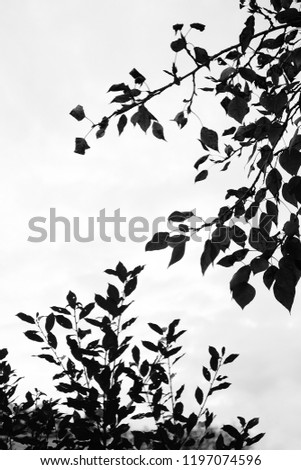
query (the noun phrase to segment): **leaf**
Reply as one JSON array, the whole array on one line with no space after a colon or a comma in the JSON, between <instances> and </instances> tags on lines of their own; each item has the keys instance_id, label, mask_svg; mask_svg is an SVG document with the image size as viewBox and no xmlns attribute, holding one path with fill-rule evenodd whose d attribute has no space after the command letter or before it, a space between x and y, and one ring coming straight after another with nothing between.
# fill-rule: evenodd
<instances>
[{"instance_id":1,"label":"leaf","mask_svg":"<svg viewBox=\"0 0 301 470\"><path fill-rule=\"evenodd\" d=\"M250 16L245 23L245 27L242 31L239 37L240 44L242 49L242 53L244 54L250 43L254 35L255 30L254 25L255 27L255 20L254 16Z\"/></svg>"},{"instance_id":2,"label":"leaf","mask_svg":"<svg viewBox=\"0 0 301 470\"><path fill-rule=\"evenodd\" d=\"M124 291L125 295L125 296L129 296L136 288L137 284L137 277L134 277L131 279L126 283Z\"/></svg>"},{"instance_id":3,"label":"leaf","mask_svg":"<svg viewBox=\"0 0 301 470\"><path fill-rule=\"evenodd\" d=\"M258 425L259 423L259 418L254 418L252 419L248 422L246 426L246 430L250 430L252 428Z\"/></svg>"},{"instance_id":4,"label":"leaf","mask_svg":"<svg viewBox=\"0 0 301 470\"><path fill-rule=\"evenodd\" d=\"M182 222L196 215L191 211L186 211L182 212L178 211L174 211L168 218L168 221L171 222Z\"/></svg>"},{"instance_id":5,"label":"leaf","mask_svg":"<svg viewBox=\"0 0 301 470\"><path fill-rule=\"evenodd\" d=\"M191 23L190 26L192 28L202 32L202 30L203 32L206 26L204 24L198 23Z\"/></svg>"},{"instance_id":6,"label":"leaf","mask_svg":"<svg viewBox=\"0 0 301 470\"><path fill-rule=\"evenodd\" d=\"M213 130L209 129L205 127L202 127L201 132L201 137L200 135L201 141L205 146L206 146L214 150L218 151L218 134Z\"/></svg>"},{"instance_id":7,"label":"leaf","mask_svg":"<svg viewBox=\"0 0 301 470\"><path fill-rule=\"evenodd\" d=\"M181 129L186 125L188 121L183 111L182 111L178 113L177 114L173 120L174 121L178 124L179 128Z\"/></svg>"},{"instance_id":8,"label":"leaf","mask_svg":"<svg viewBox=\"0 0 301 470\"><path fill-rule=\"evenodd\" d=\"M54 349L58 348L57 347L57 340L54 334L50 332L49 332L47 336L48 343L50 347L52 347Z\"/></svg>"},{"instance_id":9,"label":"leaf","mask_svg":"<svg viewBox=\"0 0 301 470\"><path fill-rule=\"evenodd\" d=\"M145 79L145 78L137 69L133 68L129 73L135 81L135 84L142 85L144 83Z\"/></svg>"},{"instance_id":10,"label":"leaf","mask_svg":"<svg viewBox=\"0 0 301 470\"><path fill-rule=\"evenodd\" d=\"M81 121L82 120L86 117L85 114L83 107L84 106L78 105L74 108L73 108L69 114L74 117L77 121Z\"/></svg>"},{"instance_id":11,"label":"leaf","mask_svg":"<svg viewBox=\"0 0 301 470\"><path fill-rule=\"evenodd\" d=\"M119 262L116 267L116 272L118 277L121 282L124 282L126 280L127 276L127 271L123 263Z\"/></svg>"},{"instance_id":12,"label":"leaf","mask_svg":"<svg viewBox=\"0 0 301 470\"><path fill-rule=\"evenodd\" d=\"M234 224L231 228L229 233L230 237L237 245L242 246L244 247L247 239L247 236L245 232L239 226L235 225Z\"/></svg>"},{"instance_id":13,"label":"leaf","mask_svg":"<svg viewBox=\"0 0 301 470\"><path fill-rule=\"evenodd\" d=\"M242 437L239 431L234 427L230 425L223 425L221 429L231 436L232 437L237 440L240 440Z\"/></svg>"},{"instance_id":14,"label":"leaf","mask_svg":"<svg viewBox=\"0 0 301 470\"><path fill-rule=\"evenodd\" d=\"M46 360L47 362L55 364L58 364L56 360L55 360L53 356L45 354L39 354L41 355L37 355L33 357L38 357Z\"/></svg>"},{"instance_id":15,"label":"leaf","mask_svg":"<svg viewBox=\"0 0 301 470\"><path fill-rule=\"evenodd\" d=\"M200 157L196 162L194 165L194 167L197 171L199 166L199 165L203 164L208 159L209 155L205 155L205 156Z\"/></svg>"},{"instance_id":16,"label":"leaf","mask_svg":"<svg viewBox=\"0 0 301 470\"><path fill-rule=\"evenodd\" d=\"M5 348L1 349L0 350L0 360L2 361L8 354L8 350Z\"/></svg>"},{"instance_id":17,"label":"leaf","mask_svg":"<svg viewBox=\"0 0 301 470\"><path fill-rule=\"evenodd\" d=\"M197 387L195 392L195 396L196 400L200 406L201 405L202 405L204 397L203 391L198 387Z\"/></svg>"},{"instance_id":18,"label":"leaf","mask_svg":"<svg viewBox=\"0 0 301 470\"><path fill-rule=\"evenodd\" d=\"M194 427L197 423L198 421L198 417L195 413L191 413L188 418L186 424L187 433L189 434L190 432Z\"/></svg>"},{"instance_id":19,"label":"leaf","mask_svg":"<svg viewBox=\"0 0 301 470\"><path fill-rule=\"evenodd\" d=\"M288 269L284 269L280 268L277 272L275 278L275 282L273 288L274 295L277 301L281 303L288 311L291 311L293 304L296 292L295 287L295 279L292 271Z\"/></svg>"},{"instance_id":20,"label":"leaf","mask_svg":"<svg viewBox=\"0 0 301 470\"><path fill-rule=\"evenodd\" d=\"M228 168L231 162L229 160L223 167L221 170L222 171L226 171Z\"/></svg>"},{"instance_id":21,"label":"leaf","mask_svg":"<svg viewBox=\"0 0 301 470\"><path fill-rule=\"evenodd\" d=\"M224 382L216 386L211 388L209 392L209 395L213 394L216 391L226 389L230 387L231 383L227 382Z\"/></svg>"},{"instance_id":22,"label":"leaf","mask_svg":"<svg viewBox=\"0 0 301 470\"><path fill-rule=\"evenodd\" d=\"M65 308L57 307L53 306L51 307L50 307L53 311L64 314L65 315L71 315L71 313Z\"/></svg>"},{"instance_id":23,"label":"leaf","mask_svg":"<svg viewBox=\"0 0 301 470\"><path fill-rule=\"evenodd\" d=\"M184 390L185 386L186 385L182 385L177 391L175 397L175 401L177 401L181 396Z\"/></svg>"},{"instance_id":24,"label":"leaf","mask_svg":"<svg viewBox=\"0 0 301 470\"><path fill-rule=\"evenodd\" d=\"M165 249L168 245L167 241L169 236L169 232L159 232L155 234L154 235L152 239L152 240L147 243L145 247L145 251L151 251Z\"/></svg>"},{"instance_id":25,"label":"leaf","mask_svg":"<svg viewBox=\"0 0 301 470\"><path fill-rule=\"evenodd\" d=\"M138 111L131 117L131 121L134 126L138 124L143 131L146 132L151 124L152 120L156 121L156 119L143 104L142 106L139 106Z\"/></svg>"},{"instance_id":26,"label":"leaf","mask_svg":"<svg viewBox=\"0 0 301 470\"><path fill-rule=\"evenodd\" d=\"M175 32L176 33L182 30L182 29L184 25L185 24L176 24L172 26L174 27L173 28Z\"/></svg>"},{"instance_id":27,"label":"leaf","mask_svg":"<svg viewBox=\"0 0 301 470\"><path fill-rule=\"evenodd\" d=\"M40 337L37 331L33 330L29 330L25 332L24 333L27 338L28 338L33 341L40 342L44 342L43 338Z\"/></svg>"},{"instance_id":28,"label":"leaf","mask_svg":"<svg viewBox=\"0 0 301 470\"><path fill-rule=\"evenodd\" d=\"M232 295L234 299L243 310L247 304L248 305L254 298L256 294L256 291L254 287L248 283L244 282L239 284L232 289Z\"/></svg>"},{"instance_id":29,"label":"leaf","mask_svg":"<svg viewBox=\"0 0 301 470\"><path fill-rule=\"evenodd\" d=\"M167 358L172 356L178 353L182 348L182 346L178 346L180 347L176 347L169 350L165 353L165 357Z\"/></svg>"},{"instance_id":30,"label":"leaf","mask_svg":"<svg viewBox=\"0 0 301 470\"><path fill-rule=\"evenodd\" d=\"M76 304L77 300L76 295L71 291L70 290L66 298L69 306L73 309L77 308L76 307Z\"/></svg>"},{"instance_id":31,"label":"leaf","mask_svg":"<svg viewBox=\"0 0 301 470\"><path fill-rule=\"evenodd\" d=\"M133 359L136 364L139 364L140 360L140 351L138 347L136 346L135 345L132 349L132 355Z\"/></svg>"},{"instance_id":32,"label":"leaf","mask_svg":"<svg viewBox=\"0 0 301 470\"><path fill-rule=\"evenodd\" d=\"M45 322L45 328L48 334L52 329L53 329L55 321L55 317L53 313L52 313L48 315Z\"/></svg>"},{"instance_id":33,"label":"leaf","mask_svg":"<svg viewBox=\"0 0 301 470\"><path fill-rule=\"evenodd\" d=\"M230 102L228 106L227 111L228 115L233 118L240 123L242 123L245 116L247 115L249 111L249 107L247 103L243 98L236 96Z\"/></svg>"},{"instance_id":34,"label":"leaf","mask_svg":"<svg viewBox=\"0 0 301 470\"><path fill-rule=\"evenodd\" d=\"M233 362L239 355L240 354L231 354L224 360L224 364L228 364Z\"/></svg>"},{"instance_id":35,"label":"leaf","mask_svg":"<svg viewBox=\"0 0 301 470\"><path fill-rule=\"evenodd\" d=\"M22 320L23 321L31 324L35 324L35 319L30 316L24 313L21 312L16 315L16 316Z\"/></svg>"},{"instance_id":36,"label":"leaf","mask_svg":"<svg viewBox=\"0 0 301 470\"><path fill-rule=\"evenodd\" d=\"M149 327L159 334L159 335L163 335L163 331L162 328L159 327L159 325L152 323L148 323Z\"/></svg>"},{"instance_id":37,"label":"leaf","mask_svg":"<svg viewBox=\"0 0 301 470\"><path fill-rule=\"evenodd\" d=\"M263 281L265 285L269 290L275 280L276 275L278 271L278 268L275 266L270 266L265 272L263 276Z\"/></svg>"},{"instance_id":38,"label":"leaf","mask_svg":"<svg viewBox=\"0 0 301 470\"><path fill-rule=\"evenodd\" d=\"M81 310L79 317L79 319L82 319L88 316L90 313L95 307L95 303L93 302L88 304Z\"/></svg>"},{"instance_id":39,"label":"leaf","mask_svg":"<svg viewBox=\"0 0 301 470\"><path fill-rule=\"evenodd\" d=\"M124 92L128 90L129 87L124 83L120 83L118 84L114 84L109 88L108 92L115 92L124 91Z\"/></svg>"},{"instance_id":40,"label":"leaf","mask_svg":"<svg viewBox=\"0 0 301 470\"><path fill-rule=\"evenodd\" d=\"M251 261L250 266L252 270L254 275L260 272L265 271L267 270L269 266L269 262L264 257L260 256L255 258Z\"/></svg>"},{"instance_id":41,"label":"leaf","mask_svg":"<svg viewBox=\"0 0 301 470\"><path fill-rule=\"evenodd\" d=\"M265 433L259 433L259 434L251 438L247 439L246 444L249 446L251 446L256 443L260 440L265 436Z\"/></svg>"},{"instance_id":42,"label":"leaf","mask_svg":"<svg viewBox=\"0 0 301 470\"><path fill-rule=\"evenodd\" d=\"M233 134L236 130L236 128L234 127L230 127L232 128L229 128L225 130L224 131L222 135L225 136Z\"/></svg>"},{"instance_id":43,"label":"leaf","mask_svg":"<svg viewBox=\"0 0 301 470\"><path fill-rule=\"evenodd\" d=\"M75 148L74 153L80 154L81 155L85 155L85 151L89 149L91 149L84 138L76 138L75 141Z\"/></svg>"},{"instance_id":44,"label":"leaf","mask_svg":"<svg viewBox=\"0 0 301 470\"><path fill-rule=\"evenodd\" d=\"M243 249L235 251L232 255L225 256L216 263L218 264L225 267L229 267L233 265L235 262L242 261L248 253L249 251L249 249Z\"/></svg>"},{"instance_id":45,"label":"leaf","mask_svg":"<svg viewBox=\"0 0 301 470\"><path fill-rule=\"evenodd\" d=\"M157 346L153 343L149 341L142 341L142 343L145 348L150 350L154 352L158 352L158 346Z\"/></svg>"},{"instance_id":46,"label":"leaf","mask_svg":"<svg viewBox=\"0 0 301 470\"><path fill-rule=\"evenodd\" d=\"M208 175L208 170L203 170L196 176L195 181L196 182L198 182L206 179Z\"/></svg>"},{"instance_id":47,"label":"leaf","mask_svg":"<svg viewBox=\"0 0 301 470\"><path fill-rule=\"evenodd\" d=\"M107 311L108 311L108 305L107 301L104 297L99 294L95 294L95 301L98 306L103 309Z\"/></svg>"},{"instance_id":48,"label":"leaf","mask_svg":"<svg viewBox=\"0 0 301 470\"><path fill-rule=\"evenodd\" d=\"M164 131L162 125L156 121L154 121L152 125L152 132L155 137L161 140L166 140L164 136Z\"/></svg>"},{"instance_id":49,"label":"leaf","mask_svg":"<svg viewBox=\"0 0 301 470\"><path fill-rule=\"evenodd\" d=\"M241 284L241 283L248 282L251 273L251 269L250 266L243 266L235 273L230 282L230 289L232 290L237 286Z\"/></svg>"},{"instance_id":50,"label":"leaf","mask_svg":"<svg viewBox=\"0 0 301 470\"><path fill-rule=\"evenodd\" d=\"M288 23L293 25L300 26L301 18L301 13L295 8L290 8L285 10L278 13L277 12L276 19L277 21L282 24Z\"/></svg>"},{"instance_id":51,"label":"leaf","mask_svg":"<svg viewBox=\"0 0 301 470\"><path fill-rule=\"evenodd\" d=\"M218 357L220 357L218 352L215 347L211 346L209 346L208 350L210 355L215 358L218 359L220 358Z\"/></svg>"},{"instance_id":52,"label":"leaf","mask_svg":"<svg viewBox=\"0 0 301 470\"><path fill-rule=\"evenodd\" d=\"M119 119L118 124L117 122L117 126L118 130L120 136L121 135L128 121L127 116L124 114L122 114Z\"/></svg>"},{"instance_id":53,"label":"leaf","mask_svg":"<svg viewBox=\"0 0 301 470\"><path fill-rule=\"evenodd\" d=\"M184 49L185 49L186 45L186 41L184 37L182 35L182 37L174 41L170 44L171 49L175 52L177 53Z\"/></svg>"},{"instance_id":54,"label":"leaf","mask_svg":"<svg viewBox=\"0 0 301 470\"><path fill-rule=\"evenodd\" d=\"M210 61L210 59L206 50L202 48L198 47L195 47L194 50L195 54L195 58L196 62L202 65L208 65Z\"/></svg>"},{"instance_id":55,"label":"leaf","mask_svg":"<svg viewBox=\"0 0 301 470\"><path fill-rule=\"evenodd\" d=\"M56 315L56 320L58 324L64 328L68 329L72 329L73 327L72 322L67 318L62 315Z\"/></svg>"},{"instance_id":56,"label":"leaf","mask_svg":"<svg viewBox=\"0 0 301 470\"><path fill-rule=\"evenodd\" d=\"M272 217L272 221L277 227L278 223L278 209L277 205L273 202L269 200L267 200L266 205L266 213Z\"/></svg>"},{"instance_id":57,"label":"leaf","mask_svg":"<svg viewBox=\"0 0 301 470\"><path fill-rule=\"evenodd\" d=\"M280 164L285 171L292 175L296 175L298 172L300 168L301 164L301 152L297 150L294 148L290 149L292 150L286 149L284 149L280 156L279 161Z\"/></svg>"},{"instance_id":58,"label":"leaf","mask_svg":"<svg viewBox=\"0 0 301 470\"><path fill-rule=\"evenodd\" d=\"M204 365L202 370L204 378L209 382L211 381L211 374L209 370L208 370Z\"/></svg>"},{"instance_id":59,"label":"leaf","mask_svg":"<svg viewBox=\"0 0 301 470\"><path fill-rule=\"evenodd\" d=\"M103 338L102 343L103 348L107 351L111 349L116 349L118 345L118 340L116 334L110 329L108 329L105 334Z\"/></svg>"},{"instance_id":60,"label":"leaf","mask_svg":"<svg viewBox=\"0 0 301 470\"><path fill-rule=\"evenodd\" d=\"M274 197L278 198L279 191L281 187L282 183L282 177L279 171L275 168L273 168L268 174L266 178L266 185L268 190L272 193Z\"/></svg>"},{"instance_id":61,"label":"leaf","mask_svg":"<svg viewBox=\"0 0 301 470\"><path fill-rule=\"evenodd\" d=\"M119 292L115 285L111 285L113 284L108 284L107 295L107 296L115 302L118 303L120 298L119 296Z\"/></svg>"},{"instance_id":62,"label":"leaf","mask_svg":"<svg viewBox=\"0 0 301 470\"><path fill-rule=\"evenodd\" d=\"M217 245L211 242L211 240L206 240L204 250L201 256L201 265L202 273L205 274L205 272L211 263L213 263L219 252L219 249Z\"/></svg>"}]
</instances>

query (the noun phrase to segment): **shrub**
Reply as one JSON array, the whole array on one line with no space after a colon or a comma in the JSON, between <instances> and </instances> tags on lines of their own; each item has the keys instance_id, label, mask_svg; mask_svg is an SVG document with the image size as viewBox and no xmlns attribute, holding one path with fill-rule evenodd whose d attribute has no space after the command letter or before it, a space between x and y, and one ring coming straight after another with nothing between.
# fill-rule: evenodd
<instances>
[{"instance_id":1,"label":"shrub","mask_svg":"<svg viewBox=\"0 0 301 470\"><path fill-rule=\"evenodd\" d=\"M34 393L27 392L21 404L15 395L20 379L6 360L7 349L0 350L0 449L176 449L195 448L242 449L259 441L263 434L250 437L249 430L259 423L258 417L248 421L239 416L239 430L231 425L224 425L218 432L211 429L214 415L207 407L208 398L215 392L226 389L231 385L221 370L236 359L238 354L227 355L225 347L220 351L209 345L210 364L201 370L207 387L203 388L197 387L194 394L197 408L196 413L186 413L181 398L185 385L174 391L175 364L184 356L177 340L186 332L179 329L180 320L176 319L166 327L147 323L157 340L142 340L142 346L149 354L144 357L136 339L127 334L136 317L124 319L130 305L128 298L136 288L138 276L144 267L139 266L129 272L120 261L114 270L108 269L106 273L115 277L121 288L109 283L106 296L95 294L95 301L84 306L73 292L68 293L66 307L51 307L51 313L44 315L37 313L35 318L25 313L18 313L18 317L32 327L24 333L28 339L41 344L41 353L36 356L57 366L60 371L53 376L54 385L61 398L53 400L36 388ZM61 334L57 335L58 328L64 331L68 354L61 347ZM145 430L135 430L135 421L145 419Z\"/></svg>"}]
</instances>

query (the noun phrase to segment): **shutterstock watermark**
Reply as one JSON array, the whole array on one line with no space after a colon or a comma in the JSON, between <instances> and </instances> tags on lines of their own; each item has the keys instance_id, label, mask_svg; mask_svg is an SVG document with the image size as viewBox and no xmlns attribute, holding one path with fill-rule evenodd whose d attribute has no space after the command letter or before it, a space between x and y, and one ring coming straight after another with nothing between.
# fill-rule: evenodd
<instances>
[{"instance_id":1,"label":"shutterstock watermark","mask_svg":"<svg viewBox=\"0 0 301 470\"><path fill-rule=\"evenodd\" d=\"M75 241L81 243L86 243L93 242L98 239L104 242L110 242L113 240L120 242L125 242L129 240L138 243L144 243L150 239L155 233L168 231L188 235L193 241L203 241L202 234L203 230L198 230L201 225L206 232L216 230L213 223L216 218L212 217L205 220L195 214L195 210L190 212L176 213L174 214L185 214L190 216L181 220L181 215L176 216L169 218L162 216L157 217L150 221L145 216L137 216L129 218L122 216L120 208L114 210L113 214L108 215L105 208L101 209L96 217L67 217L57 214L56 208L49 208L49 217L37 216L33 217L29 220L28 225L30 232L27 240L32 243L39 243L47 241L52 243L59 242L70 242ZM232 217L228 222L230 226L234 227L238 223L248 223L244 219ZM252 219L252 227L260 222ZM268 220L265 223L267 227L272 221Z\"/></svg>"}]
</instances>

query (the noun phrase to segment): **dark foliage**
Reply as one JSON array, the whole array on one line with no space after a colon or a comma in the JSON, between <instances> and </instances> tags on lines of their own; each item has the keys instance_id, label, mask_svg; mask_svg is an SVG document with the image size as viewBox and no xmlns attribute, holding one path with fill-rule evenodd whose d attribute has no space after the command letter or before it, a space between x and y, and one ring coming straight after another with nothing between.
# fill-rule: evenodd
<instances>
[{"instance_id":1,"label":"dark foliage","mask_svg":"<svg viewBox=\"0 0 301 470\"><path fill-rule=\"evenodd\" d=\"M238 429L230 425L224 426L220 432L212 431L213 414L207 407L208 398L214 393L226 389L231 385L227 376L221 374L221 370L237 358L237 354L227 354L224 346L219 353L213 346L209 347L210 360L208 367L202 367L206 387L197 387L194 394L197 413L186 413L181 397L185 386L174 389L174 366L183 356L178 340L186 331L179 329L180 320L174 320L167 326L148 323L154 338L139 342L127 333L135 321L135 317L124 318L130 304L128 298L136 288L138 275L143 269L142 265L129 272L120 261L115 269L105 270L108 275L114 276L118 285L108 284L106 295L95 294L95 301L83 306L71 290L67 296L67 305L63 307L53 306L47 316L37 313L35 317L22 313L16 315L31 328L24 333L30 340L39 343L41 350L37 357L57 367L53 380L61 398L54 400L49 399L36 388L34 393L27 392L22 402L16 395L19 379L7 361L8 350L0 349L0 449L7 449L179 449L192 448L242 449L258 441L264 434L250 435L249 430L259 422L257 418L247 422L240 416ZM145 420L146 431L135 430L135 420Z\"/></svg>"},{"instance_id":2,"label":"dark foliage","mask_svg":"<svg viewBox=\"0 0 301 470\"><path fill-rule=\"evenodd\" d=\"M181 85L183 81L191 80L193 92L173 119L181 130L196 113L197 98L200 93L215 93L222 107L221 111L229 116L229 126L220 136L216 130L206 127L206 119L198 137L204 153L195 164L198 173L194 182L200 182L209 176L208 169L199 166L209 163L221 167L221 171L226 171L237 158L243 157L247 163L250 185L242 187L238 183L228 190L225 199L232 202L220 207L215 217L196 228L189 228L190 235L207 227L212 227L211 235L205 245L201 260L203 274L214 261L225 267L231 267L234 263L244 262L249 268L249 275L234 274L236 286L230 287L233 298L243 308L254 299L256 292L248 277L263 273L263 282L284 307L291 311L301 271L301 247L299 227L301 204L301 177L298 173L301 165L301 136L299 129L301 118L301 85L298 78L301 71L300 29L301 25L300 0L272 0L268 3L254 0L240 0L239 7L246 11L246 19L236 44L213 54L187 40L190 31L197 31L201 34L206 26L200 23L192 23L189 27L179 24L172 26L176 37L169 46L176 55L170 70L164 70L171 81L156 90L146 85L145 77L135 69L130 72L134 85L119 83L111 86L109 91L115 94L112 103L119 105L116 110L96 124L92 123L92 130L96 129L96 137L103 137L109 124L116 118L119 135L129 122L146 132L150 129L156 138L165 140L163 126L147 107L151 100L172 87ZM170 241L173 234L158 234L158 245L152 241L147 244L146 250L172 248L170 265L183 259L186 244L190 239L185 228L184 235L176 245ZM191 59L191 71L182 76L178 69L179 59L185 54ZM89 147L85 139L77 138L75 152L83 155ZM70 113L80 122L85 116L82 106L78 105ZM249 221L254 227L246 232L236 223ZM242 248L249 247L244 260L235 250L237 245ZM218 69L213 75L202 75L205 70ZM209 86L198 87L197 78L203 83L206 78ZM263 30L257 31L258 23L267 25ZM183 213L181 223L189 218ZM278 226L279 213L283 222ZM233 253L223 257L228 249ZM233 225L233 216L238 221ZM183 231L179 225L177 232Z\"/></svg>"}]
</instances>

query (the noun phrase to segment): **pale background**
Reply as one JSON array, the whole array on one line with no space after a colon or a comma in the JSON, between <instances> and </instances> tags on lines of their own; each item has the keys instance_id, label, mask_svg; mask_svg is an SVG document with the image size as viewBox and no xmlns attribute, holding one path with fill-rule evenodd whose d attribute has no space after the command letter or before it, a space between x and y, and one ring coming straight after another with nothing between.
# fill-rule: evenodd
<instances>
[{"instance_id":1,"label":"pale background","mask_svg":"<svg viewBox=\"0 0 301 470\"><path fill-rule=\"evenodd\" d=\"M109 129L105 138L97 142L91 134L89 141L91 148L84 157L73 153L75 136L83 136L89 128L89 122L78 123L67 113L80 102L88 114L95 122L115 108L107 103L114 97L106 93L111 84L130 80L128 73L134 66L145 75L151 88L167 83L168 77L162 70L170 68L174 55L168 45L174 38L172 24L198 22L208 25L205 32L191 34L191 41L213 53L237 41L245 17L236 0L141 1L61 0L12 0L1 4L1 152L2 158L1 185L1 297L0 346L9 348L11 364L24 376L23 390L36 386L52 393L51 375L56 371L51 365L30 356L39 353L39 345L26 339L22 333L27 327L14 316L21 311L30 314L48 312L51 305L63 306L68 289L75 291L82 302L91 301L95 292L103 294L108 278L102 271L121 260L129 269L141 263L147 265L140 277L131 314L139 314L137 330L142 339L151 338L146 323L150 321L165 325L176 317L188 331L183 339L186 355L179 370L178 382L186 382L186 399L190 407L196 384L204 385L200 367L208 362L207 345L226 346L229 352L241 353L239 359L227 368L232 387L213 396L209 406L217 415L217 423L232 423L236 416L261 417L258 432L268 433L258 446L262 449L301 449L300 292L297 296L291 317L263 286L260 273L252 283L258 287L256 299L243 312L231 298L228 286L233 270L220 267L209 268L204 278L201 274L199 260L203 244L190 242L184 260L167 270L170 251L145 253L143 243L104 243L96 236L94 243L63 242L59 242L28 243L28 220L35 216L49 217L49 207L55 207L59 216L80 217L83 236L88 216L97 217L99 209L105 208L109 216L119 207L124 217L145 216L150 222L157 216L167 216L174 210L196 209L201 216L213 216L223 203L226 188L243 185L243 162L233 165L226 174L215 170L207 181L194 185L195 170L192 165L203 152L197 140L200 124L195 118L180 132L170 120L183 108L182 100L191 96L190 83L157 99L148 106L164 126L167 144L129 125L122 137L118 138L116 127ZM216 100L211 101L203 95L199 98L197 111L206 127L222 129L224 115ZM188 64L184 60L183 69L187 70ZM229 128L235 122L226 121Z\"/></svg>"}]
</instances>

